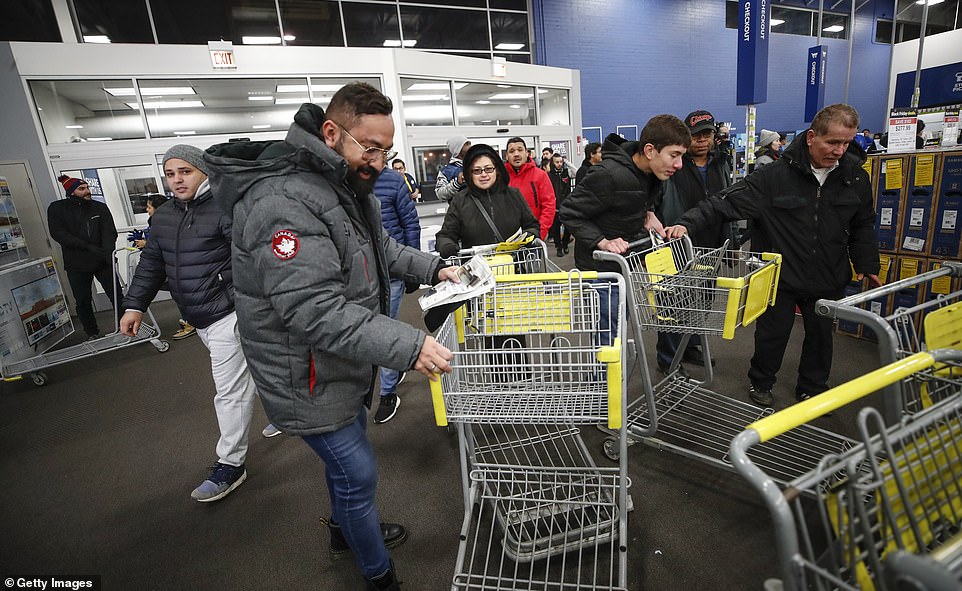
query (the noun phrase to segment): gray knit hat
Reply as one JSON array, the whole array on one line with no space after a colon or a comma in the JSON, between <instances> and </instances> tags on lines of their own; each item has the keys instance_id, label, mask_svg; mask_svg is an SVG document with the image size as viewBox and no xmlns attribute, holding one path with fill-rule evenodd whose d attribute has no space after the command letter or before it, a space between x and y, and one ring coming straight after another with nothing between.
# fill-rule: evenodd
<instances>
[{"instance_id":1,"label":"gray knit hat","mask_svg":"<svg viewBox=\"0 0 962 591\"><path fill-rule=\"evenodd\" d=\"M170 158L176 158L187 162L206 175L209 175L208 167L203 158L203 151L196 147L184 144L179 144L168 149L164 155L163 159L164 165Z\"/></svg>"},{"instance_id":2,"label":"gray knit hat","mask_svg":"<svg viewBox=\"0 0 962 591\"><path fill-rule=\"evenodd\" d=\"M759 139L758 146L763 147L767 146L780 139L778 132L762 129L759 135Z\"/></svg>"}]
</instances>

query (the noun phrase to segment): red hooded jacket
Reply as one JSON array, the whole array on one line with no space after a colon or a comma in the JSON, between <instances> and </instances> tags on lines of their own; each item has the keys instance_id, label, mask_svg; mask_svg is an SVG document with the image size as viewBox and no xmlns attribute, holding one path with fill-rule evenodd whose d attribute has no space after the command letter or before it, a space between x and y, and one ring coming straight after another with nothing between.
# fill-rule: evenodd
<instances>
[{"instance_id":1,"label":"red hooded jacket","mask_svg":"<svg viewBox=\"0 0 962 591\"><path fill-rule=\"evenodd\" d=\"M505 165L508 174L509 186L519 189L532 212L534 216L539 222L541 234L541 240L545 240L553 223L556 209L556 199L552 183L546 172L537 167L530 159L524 163L519 171L515 172L514 167L507 163Z\"/></svg>"}]
</instances>

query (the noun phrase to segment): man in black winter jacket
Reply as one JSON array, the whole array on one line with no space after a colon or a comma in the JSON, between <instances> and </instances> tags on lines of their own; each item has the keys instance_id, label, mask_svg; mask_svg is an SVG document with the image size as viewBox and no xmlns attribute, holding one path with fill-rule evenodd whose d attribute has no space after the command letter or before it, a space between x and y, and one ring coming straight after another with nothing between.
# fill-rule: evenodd
<instances>
[{"instance_id":1,"label":"man in black winter jacket","mask_svg":"<svg viewBox=\"0 0 962 591\"><path fill-rule=\"evenodd\" d=\"M568 245L571 239L570 232L563 226L558 212L561 205L571 192L571 180L569 172L560 154L554 153L551 158L551 163L548 171L548 175L553 187L556 199L556 211L550 234L557 250L557 255L560 257L568 253Z\"/></svg>"},{"instance_id":2,"label":"man in black winter jacket","mask_svg":"<svg viewBox=\"0 0 962 591\"><path fill-rule=\"evenodd\" d=\"M121 320L121 331L128 336L136 336L144 312L165 281L183 319L195 327L198 335L210 352L212 373L215 389L214 403L220 434L216 449L218 458L209 475L190 495L198 502L217 501L236 489L247 477L245 465L250 425L257 393L238 337L231 263L231 222L212 195L202 151L194 146L176 145L165 152L163 165L168 184L175 197L157 208L152 218L151 233L124 301L125 313ZM269 425L262 433L266 436L276 431Z\"/></svg>"},{"instance_id":3,"label":"man in black winter jacket","mask_svg":"<svg viewBox=\"0 0 962 591\"><path fill-rule=\"evenodd\" d=\"M666 229L670 238L697 232L725 220L750 219L753 227L752 250L782 253L783 261L776 301L758 321L755 334L755 351L748 374L751 384L748 396L759 406L772 406L772 391L794 323L796 305L802 312L805 334L794 395L800 401L826 391L832 360L832 319L815 315L815 304L819 298L839 299L854 270L858 278L868 277L871 284L878 285L879 260L870 177L861 167L867 156L852 140L858 128L858 114L850 105L834 104L819 111L806 133L797 137L779 160L757 171L684 215L676 225Z\"/></svg>"},{"instance_id":4,"label":"man in black winter jacket","mask_svg":"<svg viewBox=\"0 0 962 591\"><path fill-rule=\"evenodd\" d=\"M65 190L66 199L56 201L50 204L47 211L50 234L61 246L65 270L76 302L76 313L88 337L92 339L100 336L92 305L92 283L95 276L111 302L115 303L115 294L122 297L122 289L114 276L112 264L112 254L115 247L117 232L109 209L104 203L93 200L89 186L84 180L63 175L59 178ZM113 305L116 313L120 306Z\"/></svg>"}]
</instances>

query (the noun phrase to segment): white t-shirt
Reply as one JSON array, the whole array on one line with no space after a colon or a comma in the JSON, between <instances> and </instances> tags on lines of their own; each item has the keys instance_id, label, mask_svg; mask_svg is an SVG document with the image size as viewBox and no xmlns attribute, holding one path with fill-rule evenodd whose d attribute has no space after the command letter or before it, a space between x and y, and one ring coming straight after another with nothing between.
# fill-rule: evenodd
<instances>
[{"instance_id":1,"label":"white t-shirt","mask_svg":"<svg viewBox=\"0 0 962 591\"><path fill-rule=\"evenodd\" d=\"M824 168L817 168L812 165L812 170L818 180L820 186L824 186L824 183L831 171L838 167L837 161L833 166Z\"/></svg>"}]
</instances>

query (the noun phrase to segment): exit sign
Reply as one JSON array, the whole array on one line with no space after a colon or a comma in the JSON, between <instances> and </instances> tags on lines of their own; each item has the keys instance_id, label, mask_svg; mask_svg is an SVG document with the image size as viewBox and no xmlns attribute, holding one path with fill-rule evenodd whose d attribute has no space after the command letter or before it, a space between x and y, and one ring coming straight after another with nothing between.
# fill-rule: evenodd
<instances>
[{"instance_id":1,"label":"exit sign","mask_svg":"<svg viewBox=\"0 0 962 591\"><path fill-rule=\"evenodd\" d=\"M236 69L237 66L233 50L232 42L221 41L217 42L212 41L208 43L212 66L215 69Z\"/></svg>"}]
</instances>

